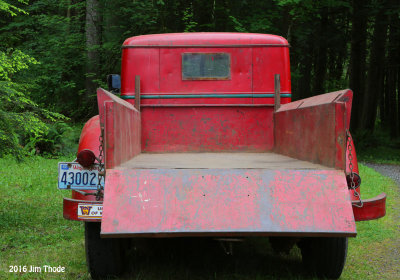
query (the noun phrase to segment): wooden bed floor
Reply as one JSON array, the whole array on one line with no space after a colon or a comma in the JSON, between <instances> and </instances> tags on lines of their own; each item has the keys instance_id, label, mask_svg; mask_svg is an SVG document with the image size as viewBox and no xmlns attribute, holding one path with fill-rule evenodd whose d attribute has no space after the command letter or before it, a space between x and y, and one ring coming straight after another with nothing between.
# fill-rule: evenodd
<instances>
[{"instance_id":1,"label":"wooden bed floor","mask_svg":"<svg viewBox=\"0 0 400 280\"><path fill-rule=\"evenodd\" d=\"M289 157L274 153L143 153L122 164L120 167L124 168L143 169L320 169L327 170L332 168L306 161L299 160Z\"/></svg>"}]
</instances>

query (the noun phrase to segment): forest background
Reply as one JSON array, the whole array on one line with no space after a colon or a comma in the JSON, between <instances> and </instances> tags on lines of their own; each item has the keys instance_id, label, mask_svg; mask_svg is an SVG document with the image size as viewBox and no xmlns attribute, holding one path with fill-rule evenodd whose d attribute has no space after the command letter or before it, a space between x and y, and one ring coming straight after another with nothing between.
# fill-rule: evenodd
<instances>
[{"instance_id":1,"label":"forest background","mask_svg":"<svg viewBox=\"0 0 400 280\"><path fill-rule=\"evenodd\" d=\"M105 87L105 75L112 73L120 73L121 55L121 45L126 38L137 35L158 33L207 31L271 33L287 38L290 45L293 100L347 88L353 89L354 95L351 129L356 138L357 147L363 149L383 143L377 135L384 135L386 144L400 150L400 2L396 0L238 0L234 1L222 0L129 0L35 0L0 0L0 157L11 154L18 158L33 154L56 155L71 153L70 142L76 142L83 123L97 113L95 90L98 86Z\"/></svg>"}]
</instances>

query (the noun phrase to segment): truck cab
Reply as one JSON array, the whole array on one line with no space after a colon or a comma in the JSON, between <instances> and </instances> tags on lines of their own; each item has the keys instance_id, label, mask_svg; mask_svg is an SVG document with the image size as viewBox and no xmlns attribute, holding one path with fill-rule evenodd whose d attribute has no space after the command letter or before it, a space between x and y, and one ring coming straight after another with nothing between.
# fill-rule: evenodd
<instances>
[{"instance_id":1,"label":"truck cab","mask_svg":"<svg viewBox=\"0 0 400 280\"><path fill-rule=\"evenodd\" d=\"M134 105L136 77L140 77L140 104L142 131L141 147L144 152L204 152L243 151L264 152L273 149L273 142L274 80L276 74L280 75L280 95L282 105L291 101L289 46L285 39L278 36L258 34L208 33L190 33L188 34L171 34L149 35L130 38L125 41L122 48L122 79L121 98ZM245 125L258 118L258 123L254 122L252 126Z\"/></svg>"}]
</instances>

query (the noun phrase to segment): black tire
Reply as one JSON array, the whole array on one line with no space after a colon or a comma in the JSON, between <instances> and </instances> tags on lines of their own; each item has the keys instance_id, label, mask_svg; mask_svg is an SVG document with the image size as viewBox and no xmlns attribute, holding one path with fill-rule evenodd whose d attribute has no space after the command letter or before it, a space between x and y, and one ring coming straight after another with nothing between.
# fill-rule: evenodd
<instances>
[{"instance_id":1,"label":"black tire","mask_svg":"<svg viewBox=\"0 0 400 280\"><path fill-rule=\"evenodd\" d=\"M347 255L348 241L346 237L328 237L326 238L305 238L299 242L298 246L301 250L303 262L304 266L310 271L315 273L319 278L336 279L340 277L344 267Z\"/></svg>"},{"instance_id":2,"label":"black tire","mask_svg":"<svg viewBox=\"0 0 400 280\"><path fill-rule=\"evenodd\" d=\"M100 229L101 223L97 222L85 222L85 243L86 259L88 270L93 279L100 279L119 276L122 272L121 253L122 251L120 239L107 238L107 239L100 238Z\"/></svg>"},{"instance_id":3,"label":"black tire","mask_svg":"<svg viewBox=\"0 0 400 280\"><path fill-rule=\"evenodd\" d=\"M276 254L284 253L285 254L289 254L289 253L296 243L297 239L296 238L286 237L273 236L269 237L269 242L271 247L275 253Z\"/></svg>"}]
</instances>

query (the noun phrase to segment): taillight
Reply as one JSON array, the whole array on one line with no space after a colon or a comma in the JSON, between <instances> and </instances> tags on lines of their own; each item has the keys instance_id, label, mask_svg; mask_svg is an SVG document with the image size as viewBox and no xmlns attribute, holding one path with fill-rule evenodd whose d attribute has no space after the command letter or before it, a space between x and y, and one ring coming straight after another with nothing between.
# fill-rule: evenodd
<instances>
[{"instance_id":1,"label":"taillight","mask_svg":"<svg viewBox=\"0 0 400 280\"><path fill-rule=\"evenodd\" d=\"M349 188L352 188L353 182L354 184L354 188L358 188L359 187L361 183L361 179L360 175L354 172L353 173L353 179L352 179L350 174L347 174L346 177L347 183Z\"/></svg>"},{"instance_id":2,"label":"taillight","mask_svg":"<svg viewBox=\"0 0 400 280\"><path fill-rule=\"evenodd\" d=\"M91 150L85 149L78 153L77 158L78 163L87 168L93 165L96 159L96 157L94 153Z\"/></svg>"}]
</instances>

